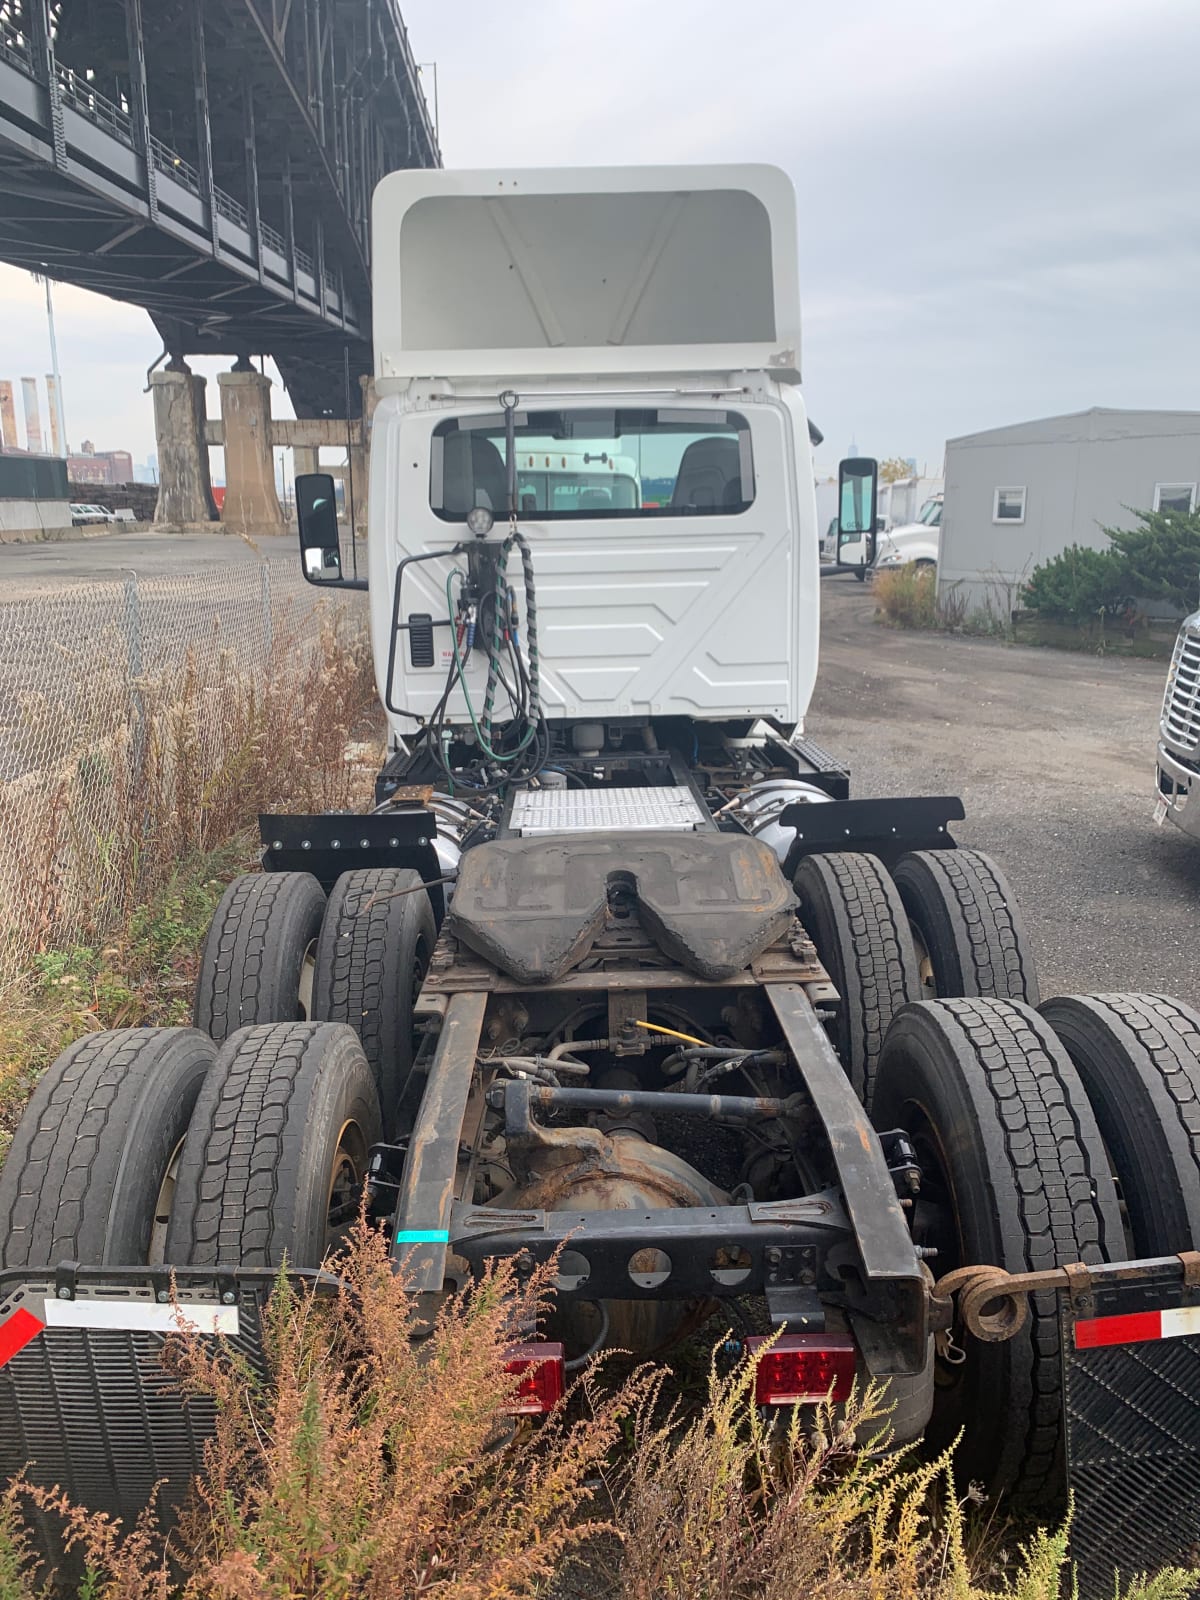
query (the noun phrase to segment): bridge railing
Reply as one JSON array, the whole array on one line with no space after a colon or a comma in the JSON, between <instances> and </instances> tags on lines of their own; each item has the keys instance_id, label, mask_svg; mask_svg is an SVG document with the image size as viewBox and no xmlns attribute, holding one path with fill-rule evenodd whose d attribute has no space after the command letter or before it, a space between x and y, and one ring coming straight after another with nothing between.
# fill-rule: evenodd
<instances>
[{"instance_id":1,"label":"bridge railing","mask_svg":"<svg viewBox=\"0 0 1200 1600\"><path fill-rule=\"evenodd\" d=\"M132 123L128 111L101 94L87 79L81 78L71 69L58 64L56 69L60 92L64 100L90 120L127 141L132 140Z\"/></svg>"},{"instance_id":2,"label":"bridge railing","mask_svg":"<svg viewBox=\"0 0 1200 1600\"><path fill-rule=\"evenodd\" d=\"M6 56L28 72L31 59L31 48L29 38L21 32L10 27L0 20L0 55Z\"/></svg>"},{"instance_id":3,"label":"bridge railing","mask_svg":"<svg viewBox=\"0 0 1200 1600\"><path fill-rule=\"evenodd\" d=\"M201 195L200 178L197 169L185 160L162 141L152 135L150 139L151 157L155 168L173 178L197 196Z\"/></svg>"}]
</instances>

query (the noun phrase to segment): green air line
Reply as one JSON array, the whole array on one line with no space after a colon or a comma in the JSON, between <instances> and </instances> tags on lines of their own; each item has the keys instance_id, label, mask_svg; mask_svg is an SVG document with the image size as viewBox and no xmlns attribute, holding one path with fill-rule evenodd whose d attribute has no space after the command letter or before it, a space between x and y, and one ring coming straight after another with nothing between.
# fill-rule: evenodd
<instances>
[{"instance_id":1,"label":"green air line","mask_svg":"<svg viewBox=\"0 0 1200 1600\"><path fill-rule=\"evenodd\" d=\"M465 674L465 666L459 653L457 628L454 622L456 608L450 588L455 577L465 584L466 576L460 568L450 568L445 585L448 609L451 619L451 637L455 669L463 694L470 723L480 748L486 757L501 764L508 764L516 760L527 746L536 730L536 725L532 726L521 744L510 754L500 754L492 749L490 742L481 729L474 710Z\"/></svg>"}]
</instances>

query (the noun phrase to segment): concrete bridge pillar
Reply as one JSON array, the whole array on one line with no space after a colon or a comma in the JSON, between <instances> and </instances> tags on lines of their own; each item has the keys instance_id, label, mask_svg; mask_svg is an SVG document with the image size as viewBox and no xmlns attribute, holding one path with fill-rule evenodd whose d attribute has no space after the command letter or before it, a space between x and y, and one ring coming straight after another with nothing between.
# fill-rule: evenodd
<instances>
[{"instance_id":1,"label":"concrete bridge pillar","mask_svg":"<svg viewBox=\"0 0 1200 1600\"><path fill-rule=\"evenodd\" d=\"M317 473L320 469L319 458L319 447L303 446L293 446L293 465L294 475Z\"/></svg>"},{"instance_id":2,"label":"concrete bridge pillar","mask_svg":"<svg viewBox=\"0 0 1200 1600\"><path fill-rule=\"evenodd\" d=\"M365 538L367 533L368 514L368 453L365 444L359 439L352 439L349 455L350 482L352 482L354 502L354 537Z\"/></svg>"},{"instance_id":3,"label":"concrete bridge pillar","mask_svg":"<svg viewBox=\"0 0 1200 1600\"><path fill-rule=\"evenodd\" d=\"M233 370L218 375L224 436L226 489L222 512L223 527L238 533L272 533L284 531L285 523L276 488L271 436L270 379L240 362Z\"/></svg>"},{"instance_id":4,"label":"concrete bridge pillar","mask_svg":"<svg viewBox=\"0 0 1200 1600\"><path fill-rule=\"evenodd\" d=\"M182 361L151 374L159 471L159 489L155 515L156 524L183 525L216 520L217 513L211 492L208 453L204 440L206 379L192 374Z\"/></svg>"}]
</instances>

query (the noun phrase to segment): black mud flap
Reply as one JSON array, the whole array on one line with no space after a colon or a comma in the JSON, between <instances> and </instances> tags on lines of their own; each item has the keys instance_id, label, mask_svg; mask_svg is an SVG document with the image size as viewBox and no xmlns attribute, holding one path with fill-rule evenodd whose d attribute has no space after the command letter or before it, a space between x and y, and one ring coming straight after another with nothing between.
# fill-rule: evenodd
<instances>
[{"instance_id":1,"label":"black mud flap","mask_svg":"<svg viewBox=\"0 0 1200 1600\"><path fill-rule=\"evenodd\" d=\"M228 1356L263 1377L262 1315L278 1274L271 1269L216 1273L212 1270L176 1269L175 1303L168 1269L74 1268L68 1265L47 1273L23 1267L0 1272L0 1481L22 1474L34 1485L59 1486L75 1504L121 1518L129 1528L155 1493L162 1522L169 1527L204 1462L204 1446L213 1433L214 1409L206 1397L183 1394L160 1360L165 1340L185 1322L202 1333L222 1336ZM57 1519L30 1514L38 1554L62 1571ZM315 1273L289 1274L297 1285L334 1282Z\"/></svg>"},{"instance_id":2,"label":"black mud flap","mask_svg":"<svg viewBox=\"0 0 1200 1600\"><path fill-rule=\"evenodd\" d=\"M1178 1257L1094 1270L1086 1295L1060 1293L1068 1474L1073 1499L1072 1554L1079 1570L1081 1600L1111 1600L1118 1571L1124 1584L1138 1573L1152 1573L1167 1565L1200 1566L1200 1287L1188 1287Z\"/></svg>"}]
</instances>

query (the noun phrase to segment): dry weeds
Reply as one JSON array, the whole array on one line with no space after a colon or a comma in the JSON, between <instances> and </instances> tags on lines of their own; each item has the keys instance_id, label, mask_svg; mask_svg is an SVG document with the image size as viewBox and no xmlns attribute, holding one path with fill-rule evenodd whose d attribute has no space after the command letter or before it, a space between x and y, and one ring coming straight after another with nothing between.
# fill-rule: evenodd
<instances>
[{"instance_id":1,"label":"dry weeds","mask_svg":"<svg viewBox=\"0 0 1200 1600\"><path fill-rule=\"evenodd\" d=\"M580 1380L557 1414L540 1427L515 1424L508 1413L517 1381L503 1371L513 1336L545 1308L553 1264L522 1285L508 1263L445 1305L423 1340L409 1338L419 1310L391 1265L382 1237L361 1223L340 1268L344 1287L329 1299L291 1289L281 1275L266 1318L266 1381L196 1336L171 1340L168 1362L186 1390L215 1400L217 1420L206 1469L177 1532L167 1541L148 1515L130 1532L69 1502L59 1491L16 1484L0 1502L0 1600L34 1600L30 1555L19 1514L29 1500L58 1514L68 1545L85 1558L87 1574L76 1595L96 1600L506 1600L533 1600L573 1566L575 1591L613 1600L1054 1600L1071 1589L1065 1529L1039 1533L980 1575L969 1551L965 1518L946 1459L926 1463L858 1447L864 1433L885 1423L873 1392L844 1408L823 1407L770 1422L753 1409L753 1368L711 1369L707 1405L689 1420L661 1403L669 1373L643 1366L619 1385L596 1371ZM1127 1600L1182 1600L1195 1589L1195 1573L1169 1572L1121 1590Z\"/></svg>"},{"instance_id":2,"label":"dry weeds","mask_svg":"<svg viewBox=\"0 0 1200 1600\"><path fill-rule=\"evenodd\" d=\"M135 907L160 891L185 859L205 855L253 825L258 811L352 809L368 799L375 764L350 759L347 744L366 722L377 733L374 689L367 640L330 616L315 645L299 631L279 627L265 666L242 664L232 652L184 651L177 665L135 683L132 694L114 667L111 684L99 674L59 742L53 762L0 786L0 831L24 846L8 850L0 864L0 990L28 975L31 954L109 939L125 925ZM24 727L40 748L45 748L51 724L66 714L56 701L26 702Z\"/></svg>"}]
</instances>

